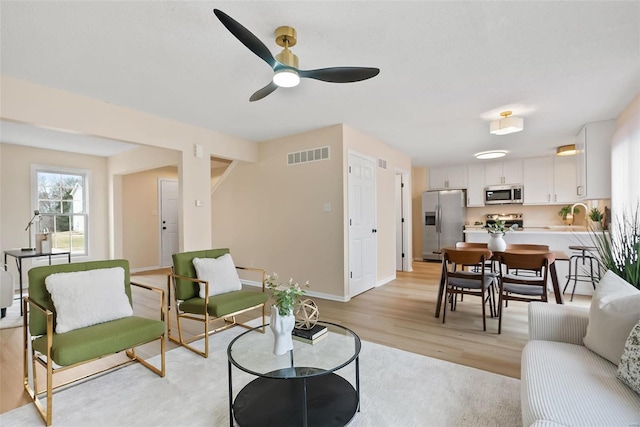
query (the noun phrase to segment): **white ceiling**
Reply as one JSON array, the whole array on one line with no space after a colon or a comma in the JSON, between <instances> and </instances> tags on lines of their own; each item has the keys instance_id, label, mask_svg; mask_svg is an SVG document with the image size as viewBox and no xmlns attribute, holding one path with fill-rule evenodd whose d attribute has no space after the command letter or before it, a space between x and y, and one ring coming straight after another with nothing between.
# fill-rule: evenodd
<instances>
[{"instance_id":1,"label":"white ceiling","mask_svg":"<svg viewBox=\"0 0 640 427\"><path fill-rule=\"evenodd\" d=\"M640 1L530 2L335 1L259 1L185 2L179 1L31 2L1 1L1 74L53 87L253 140L260 141L343 122L409 154L417 167L470 162L474 152L505 148L513 158L549 154L558 146L572 142L583 123L615 118L640 90ZM213 7L223 10L260 38L275 54L280 50L273 40L273 31L282 24L296 27L299 43L291 50L299 56L301 69L337 66L371 66L381 68L380 75L364 82L335 84L306 79L295 89L280 89L261 101L249 103L250 94L269 83L272 73L268 66L233 37L212 13ZM489 135L487 122L507 108L525 119L525 131L505 136ZM40 137L23 129L0 122L4 142L23 143Z\"/></svg>"}]
</instances>

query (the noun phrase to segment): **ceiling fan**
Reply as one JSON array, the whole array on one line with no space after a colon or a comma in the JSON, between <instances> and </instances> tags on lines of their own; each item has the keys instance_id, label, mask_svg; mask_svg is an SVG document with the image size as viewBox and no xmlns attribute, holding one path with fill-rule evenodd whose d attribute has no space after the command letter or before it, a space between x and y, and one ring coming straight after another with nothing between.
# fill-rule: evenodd
<instances>
[{"instance_id":1,"label":"ceiling fan","mask_svg":"<svg viewBox=\"0 0 640 427\"><path fill-rule=\"evenodd\" d=\"M276 43L284 49L274 57L266 46L256 36L235 20L220 10L214 9L215 15L232 34L251 51L267 63L274 71L274 76L272 81L264 87L255 92L250 98L252 102L262 99L273 92L279 87L293 87L297 85L301 78L310 78L327 82L340 83L345 83L361 81L374 77L381 71L377 68L359 67L334 67L310 70L302 70L298 68L298 57L290 51L290 47L294 46L297 42L295 29L288 26L283 26L276 29Z\"/></svg>"}]
</instances>

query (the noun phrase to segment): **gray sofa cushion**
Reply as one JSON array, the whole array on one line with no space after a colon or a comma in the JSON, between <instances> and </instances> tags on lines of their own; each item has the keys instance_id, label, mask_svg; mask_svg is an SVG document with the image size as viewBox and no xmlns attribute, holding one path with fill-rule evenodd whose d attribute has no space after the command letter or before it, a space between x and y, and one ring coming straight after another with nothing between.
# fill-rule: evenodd
<instances>
[{"instance_id":1,"label":"gray sofa cushion","mask_svg":"<svg viewBox=\"0 0 640 427\"><path fill-rule=\"evenodd\" d=\"M572 426L622 426L637 425L640 421L640 397L616 378L616 366L583 346L558 342L534 340L528 342L522 352L521 394L523 425L527 426L545 420L554 423Z\"/></svg>"}]
</instances>

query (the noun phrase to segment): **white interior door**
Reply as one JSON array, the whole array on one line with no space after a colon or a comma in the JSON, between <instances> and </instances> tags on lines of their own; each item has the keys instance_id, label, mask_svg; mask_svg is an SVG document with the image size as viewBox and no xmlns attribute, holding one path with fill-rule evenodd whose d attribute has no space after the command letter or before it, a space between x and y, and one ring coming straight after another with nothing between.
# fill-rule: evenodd
<instances>
[{"instance_id":1,"label":"white interior door","mask_svg":"<svg viewBox=\"0 0 640 427\"><path fill-rule=\"evenodd\" d=\"M160 196L159 201L160 205L159 209L160 213L160 231L161 267L168 267L172 265L172 254L179 252L179 237L178 216L179 194L179 188L178 181L172 180L160 179Z\"/></svg>"},{"instance_id":2,"label":"white interior door","mask_svg":"<svg viewBox=\"0 0 640 427\"><path fill-rule=\"evenodd\" d=\"M376 278L375 272L376 266L375 259L376 255L375 228L375 162L349 153L349 183L348 188L349 216L349 295L352 297L374 287Z\"/></svg>"}]
</instances>

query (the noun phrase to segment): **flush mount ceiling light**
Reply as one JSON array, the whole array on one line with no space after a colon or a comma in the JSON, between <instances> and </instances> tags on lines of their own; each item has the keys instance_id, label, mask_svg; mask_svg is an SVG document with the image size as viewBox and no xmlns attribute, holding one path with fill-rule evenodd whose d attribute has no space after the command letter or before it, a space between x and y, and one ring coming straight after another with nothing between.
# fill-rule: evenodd
<instances>
[{"instance_id":1,"label":"flush mount ceiling light","mask_svg":"<svg viewBox=\"0 0 640 427\"><path fill-rule=\"evenodd\" d=\"M490 151L488 151L480 152L473 155L478 159L493 159L503 157L507 154L507 150L494 150Z\"/></svg>"},{"instance_id":2,"label":"flush mount ceiling light","mask_svg":"<svg viewBox=\"0 0 640 427\"><path fill-rule=\"evenodd\" d=\"M490 133L497 135L504 135L516 132L523 131L523 119L519 117L511 117L512 111L504 111L499 114L504 118L490 122Z\"/></svg>"},{"instance_id":3,"label":"flush mount ceiling light","mask_svg":"<svg viewBox=\"0 0 640 427\"><path fill-rule=\"evenodd\" d=\"M574 155L577 153L575 144L571 144L567 145L561 146L557 148L557 153L555 153L559 156L567 156Z\"/></svg>"}]
</instances>

